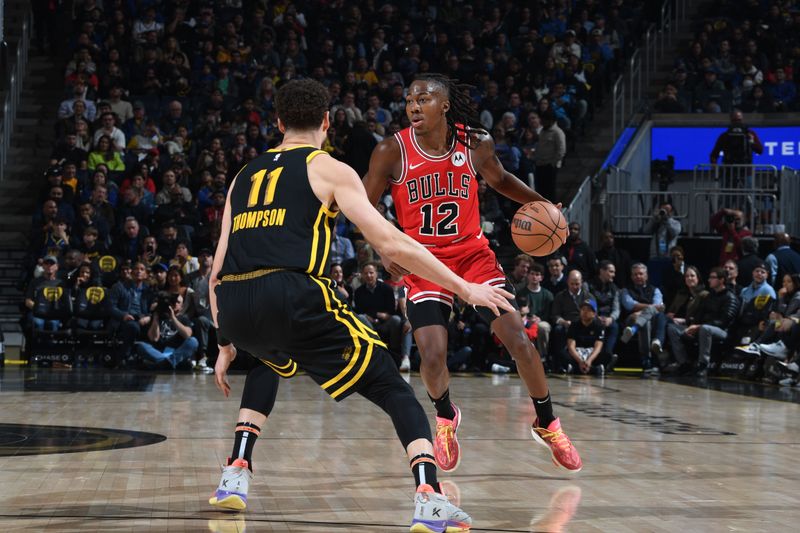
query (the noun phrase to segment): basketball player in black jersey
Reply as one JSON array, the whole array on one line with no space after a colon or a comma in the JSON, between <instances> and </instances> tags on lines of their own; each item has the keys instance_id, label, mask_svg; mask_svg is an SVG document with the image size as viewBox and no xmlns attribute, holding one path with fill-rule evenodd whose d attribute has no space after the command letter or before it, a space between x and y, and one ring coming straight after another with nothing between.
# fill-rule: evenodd
<instances>
[{"instance_id":1,"label":"basketball player in black jersey","mask_svg":"<svg viewBox=\"0 0 800 533\"><path fill-rule=\"evenodd\" d=\"M310 80L298 80L285 84L276 95L277 122L285 136L281 145L257 157L241 170L230 187L222 223L222 233L210 278L211 312L220 332L220 354L216 368L218 384L227 392L225 372L238 346L259 357L277 375L289 377L301 368L338 402L356 391L387 412L408 455L417 486L416 507L410 531L419 532L466 531L472 520L439 492L428 421L410 386L402 379L392 359L376 332L359 321L336 294L334 282L322 276L328 269L328 252L338 210L356 225L380 255L448 289L473 305L486 306L499 315L499 307L511 311L510 294L499 288L465 282L432 256L423 246L397 230L371 206L357 172L319 149L329 127L328 92L320 83ZM220 507L244 509L250 475L247 461L237 457L223 471L222 482L209 502ZM278 381L273 378L267 390L259 391L270 403L262 408L262 424L271 410Z\"/></svg>"}]
</instances>

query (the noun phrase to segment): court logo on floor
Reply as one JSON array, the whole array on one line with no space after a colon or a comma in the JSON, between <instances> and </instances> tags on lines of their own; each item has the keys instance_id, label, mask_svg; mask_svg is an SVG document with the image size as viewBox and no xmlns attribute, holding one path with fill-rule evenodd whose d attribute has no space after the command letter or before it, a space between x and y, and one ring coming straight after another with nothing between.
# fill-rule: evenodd
<instances>
[{"instance_id":1,"label":"court logo on floor","mask_svg":"<svg viewBox=\"0 0 800 533\"><path fill-rule=\"evenodd\" d=\"M735 433L697 425L670 417L653 415L626 408L607 405L599 405L582 403L570 404L552 402L580 412L589 416L631 425L665 434L719 435L737 435Z\"/></svg>"},{"instance_id":2,"label":"court logo on floor","mask_svg":"<svg viewBox=\"0 0 800 533\"><path fill-rule=\"evenodd\" d=\"M19 456L97 451L129 448L150 445L166 440L166 436L153 433L103 428L38 425L20 424L0 424L0 456Z\"/></svg>"}]
</instances>

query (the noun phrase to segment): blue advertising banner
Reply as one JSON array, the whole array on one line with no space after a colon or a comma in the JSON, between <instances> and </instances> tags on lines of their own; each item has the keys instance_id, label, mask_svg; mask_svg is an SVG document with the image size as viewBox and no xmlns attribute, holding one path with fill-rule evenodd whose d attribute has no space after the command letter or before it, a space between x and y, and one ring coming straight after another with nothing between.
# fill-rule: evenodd
<instances>
[{"instance_id":1,"label":"blue advertising banner","mask_svg":"<svg viewBox=\"0 0 800 533\"><path fill-rule=\"evenodd\" d=\"M653 127L651 135L651 158L662 160L671 155L675 157L675 170L693 170L696 165L710 163L710 154L719 135L725 131L727 127ZM753 163L774 165L779 168L784 165L800 170L800 127L751 126L764 145L764 151L762 155L754 154Z\"/></svg>"}]
</instances>

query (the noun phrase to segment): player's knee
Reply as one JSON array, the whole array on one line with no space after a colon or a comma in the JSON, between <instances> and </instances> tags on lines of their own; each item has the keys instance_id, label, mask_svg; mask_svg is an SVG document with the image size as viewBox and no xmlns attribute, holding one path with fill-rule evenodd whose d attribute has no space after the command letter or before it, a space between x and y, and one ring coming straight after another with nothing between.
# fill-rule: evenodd
<instances>
[{"instance_id":1,"label":"player's knee","mask_svg":"<svg viewBox=\"0 0 800 533\"><path fill-rule=\"evenodd\" d=\"M522 333L519 335L515 335L511 341L505 344L507 349L514 360L518 363L532 363L535 353L535 348L528 338Z\"/></svg>"}]
</instances>

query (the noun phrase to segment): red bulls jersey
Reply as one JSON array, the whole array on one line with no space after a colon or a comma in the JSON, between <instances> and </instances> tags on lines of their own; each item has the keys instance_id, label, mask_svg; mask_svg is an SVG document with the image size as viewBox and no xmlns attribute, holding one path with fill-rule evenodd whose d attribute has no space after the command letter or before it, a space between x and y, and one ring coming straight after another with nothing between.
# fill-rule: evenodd
<instances>
[{"instance_id":1,"label":"red bulls jersey","mask_svg":"<svg viewBox=\"0 0 800 533\"><path fill-rule=\"evenodd\" d=\"M402 160L402 171L398 179L393 179L391 190L398 220L405 233L425 246L434 247L446 246L471 239L482 239L480 223L477 180L469 149L454 140L453 145L446 154L438 156L425 153L418 143L412 128L406 128L395 134L401 148Z\"/></svg>"}]
</instances>

